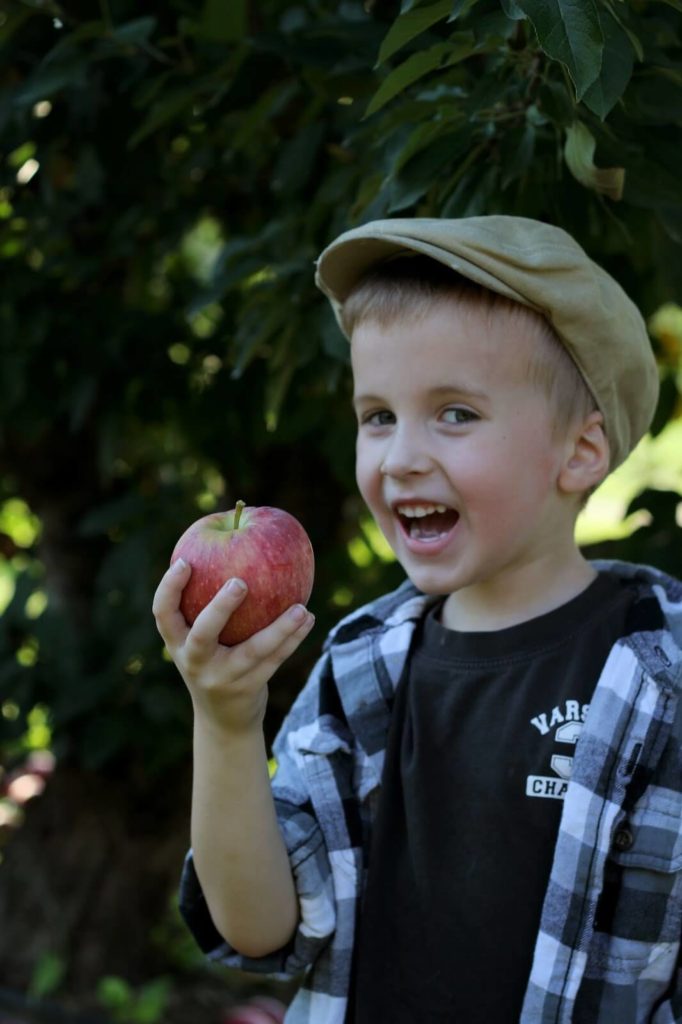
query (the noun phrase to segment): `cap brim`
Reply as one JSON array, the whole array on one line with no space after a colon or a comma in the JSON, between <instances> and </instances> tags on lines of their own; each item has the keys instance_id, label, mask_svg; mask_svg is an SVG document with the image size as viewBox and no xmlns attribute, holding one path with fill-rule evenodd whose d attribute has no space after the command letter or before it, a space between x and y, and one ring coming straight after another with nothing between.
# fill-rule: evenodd
<instances>
[{"instance_id":1,"label":"cap brim","mask_svg":"<svg viewBox=\"0 0 682 1024\"><path fill-rule=\"evenodd\" d=\"M357 283L375 266L396 257L417 253L427 256L445 265L469 279L489 289L525 305L537 308L527 297L519 293L504 282L464 257L419 239L406 241L405 237L386 234L381 237L363 236L357 228L358 233L330 245L321 255L317 263L316 284L330 299L336 309L343 303Z\"/></svg>"}]
</instances>

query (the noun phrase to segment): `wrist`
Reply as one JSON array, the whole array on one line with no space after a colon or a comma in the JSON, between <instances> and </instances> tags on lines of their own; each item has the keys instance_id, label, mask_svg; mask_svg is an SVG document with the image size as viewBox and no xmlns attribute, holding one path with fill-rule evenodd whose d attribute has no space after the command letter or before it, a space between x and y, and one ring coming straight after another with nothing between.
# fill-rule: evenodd
<instances>
[{"instance_id":1,"label":"wrist","mask_svg":"<svg viewBox=\"0 0 682 1024\"><path fill-rule=\"evenodd\" d=\"M264 745L263 716L259 715L246 718L230 719L224 718L201 706L194 703L194 732L195 742L199 741L214 745L224 746L225 744L251 746L255 743Z\"/></svg>"}]
</instances>

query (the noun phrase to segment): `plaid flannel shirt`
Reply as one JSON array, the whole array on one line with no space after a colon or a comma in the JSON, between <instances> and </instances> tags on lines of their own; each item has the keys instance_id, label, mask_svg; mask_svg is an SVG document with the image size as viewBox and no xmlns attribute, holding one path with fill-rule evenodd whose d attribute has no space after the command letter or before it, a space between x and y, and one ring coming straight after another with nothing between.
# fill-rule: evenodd
<instances>
[{"instance_id":1,"label":"plaid flannel shirt","mask_svg":"<svg viewBox=\"0 0 682 1024\"><path fill-rule=\"evenodd\" d=\"M640 599L656 609L650 626L617 642L603 667L576 750L520 1024L682 1024L680 944L682 929L682 633L682 584L649 567L602 561L594 566L633 581ZM406 663L415 625L432 601L407 582L395 592L353 613L331 632L322 657L293 706L273 746L278 764L272 788L300 899L300 924L287 947L257 961L237 955L213 927L188 853L181 883L180 909L199 944L211 959L239 968L288 978L299 975L301 983L287 1014L287 1024L344 1024L357 914L366 874L366 848L379 789L393 695Z\"/></svg>"}]
</instances>

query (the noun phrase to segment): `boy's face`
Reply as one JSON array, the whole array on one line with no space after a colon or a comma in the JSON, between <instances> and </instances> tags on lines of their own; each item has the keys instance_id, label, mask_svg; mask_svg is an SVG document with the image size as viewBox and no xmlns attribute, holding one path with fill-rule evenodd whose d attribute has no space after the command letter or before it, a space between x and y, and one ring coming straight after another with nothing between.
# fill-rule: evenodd
<instances>
[{"instance_id":1,"label":"boy's face","mask_svg":"<svg viewBox=\"0 0 682 1024\"><path fill-rule=\"evenodd\" d=\"M488 591L523 585L524 573L531 566L535 582L547 562L547 571L556 571L555 551L572 547L573 512L558 491L557 479L566 451L566 442L553 439L551 411L545 396L529 382L525 369L539 340L521 317L510 324L502 314L487 316L484 311L440 300L422 321L403 321L384 328L372 321L360 323L353 334L351 350L358 429L356 473L360 492L401 564L417 587L428 594L446 594L472 587L482 599Z\"/></svg>"}]
</instances>

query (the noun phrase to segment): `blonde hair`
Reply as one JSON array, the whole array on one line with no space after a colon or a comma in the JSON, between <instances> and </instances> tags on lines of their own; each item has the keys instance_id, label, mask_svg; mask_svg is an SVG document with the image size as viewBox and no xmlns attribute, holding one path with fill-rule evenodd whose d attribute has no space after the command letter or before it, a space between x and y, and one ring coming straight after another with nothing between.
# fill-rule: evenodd
<instances>
[{"instance_id":1,"label":"blonde hair","mask_svg":"<svg viewBox=\"0 0 682 1024\"><path fill-rule=\"evenodd\" d=\"M349 338L360 323L371 321L384 328L407 316L416 323L428 315L436 301L444 300L453 301L465 308L482 310L487 316L502 314L512 323L516 322L538 339L538 344L530 347L526 368L527 378L545 394L552 410L554 431L557 437L563 436L574 423L584 420L597 406L595 401L576 365L549 321L538 312L472 281L429 257L405 255L385 262L374 268L359 281L342 305L341 322L345 332Z\"/></svg>"}]
</instances>

